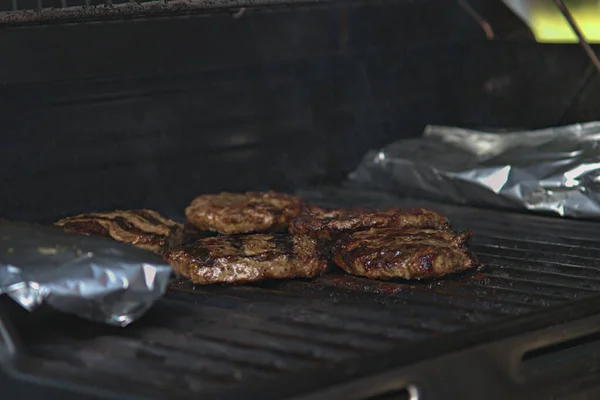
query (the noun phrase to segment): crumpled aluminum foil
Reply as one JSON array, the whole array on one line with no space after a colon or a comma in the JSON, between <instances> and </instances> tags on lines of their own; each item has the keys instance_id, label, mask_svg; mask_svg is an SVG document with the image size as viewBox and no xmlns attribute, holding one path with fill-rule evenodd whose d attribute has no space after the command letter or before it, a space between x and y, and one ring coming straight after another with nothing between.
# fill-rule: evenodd
<instances>
[{"instance_id":1,"label":"crumpled aluminum foil","mask_svg":"<svg viewBox=\"0 0 600 400\"><path fill-rule=\"evenodd\" d=\"M18 223L0 222L0 294L6 294L27 310L32 311L45 302L55 309L91 320L117 326L125 326L137 319L147 311L155 301L164 294L171 272L170 265L155 254L105 238L66 233L57 228Z\"/></svg>"},{"instance_id":2,"label":"crumpled aluminum foil","mask_svg":"<svg viewBox=\"0 0 600 400\"><path fill-rule=\"evenodd\" d=\"M600 121L532 131L496 133L440 126L427 126L422 137L415 139L399 140L380 150L370 151L356 169L349 176L349 185L459 203L555 213L561 216L584 218L600 218Z\"/></svg>"}]
</instances>

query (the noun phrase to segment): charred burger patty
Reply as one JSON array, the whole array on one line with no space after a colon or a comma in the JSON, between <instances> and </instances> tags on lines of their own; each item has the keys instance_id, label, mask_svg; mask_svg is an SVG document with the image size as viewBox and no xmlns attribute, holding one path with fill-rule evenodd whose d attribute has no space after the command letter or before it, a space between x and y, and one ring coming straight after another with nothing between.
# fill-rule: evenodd
<instances>
[{"instance_id":1,"label":"charred burger patty","mask_svg":"<svg viewBox=\"0 0 600 400\"><path fill-rule=\"evenodd\" d=\"M299 197L269 191L271 192L226 193L202 195L195 198L185 210L188 221L201 230L217 232L224 234L234 234L255 232L280 231L287 229L289 222L300 213L303 203Z\"/></svg>"},{"instance_id":2,"label":"charred burger patty","mask_svg":"<svg viewBox=\"0 0 600 400\"><path fill-rule=\"evenodd\" d=\"M208 237L170 251L165 256L176 272L199 284L253 282L265 279L301 278L310 278L320 275L327 267L327 262L319 254L316 241L308 236L279 233L280 234L257 234Z\"/></svg>"},{"instance_id":3,"label":"charred burger patty","mask_svg":"<svg viewBox=\"0 0 600 400\"><path fill-rule=\"evenodd\" d=\"M320 240L329 241L334 239L342 233L357 231L373 228L397 228L412 227L436 229L449 229L449 223L447 218L433 211L421 208L409 209L372 210L366 209L351 209L325 210L313 207L304 209L302 213L290 223L289 231L298 234L305 234Z\"/></svg>"},{"instance_id":4,"label":"charred burger patty","mask_svg":"<svg viewBox=\"0 0 600 400\"><path fill-rule=\"evenodd\" d=\"M181 224L161 216L157 211L141 209L135 210L104 212L85 214L64 218L55 223L57 227L62 227L65 231L88 235L96 235L108 237L118 241L134 245L134 246L160 254L180 244L183 238L183 228Z\"/></svg>"},{"instance_id":5,"label":"charred burger patty","mask_svg":"<svg viewBox=\"0 0 600 400\"><path fill-rule=\"evenodd\" d=\"M362 276L375 279L392 279L396 278L413 279L433 278L477 267L478 263L475 257L466 248L467 241L472 235L471 231L457 233L449 229L439 230L415 228L398 229L394 228L384 228L349 233L340 238L335 244L333 252L333 261L346 272L353 275Z\"/></svg>"}]
</instances>

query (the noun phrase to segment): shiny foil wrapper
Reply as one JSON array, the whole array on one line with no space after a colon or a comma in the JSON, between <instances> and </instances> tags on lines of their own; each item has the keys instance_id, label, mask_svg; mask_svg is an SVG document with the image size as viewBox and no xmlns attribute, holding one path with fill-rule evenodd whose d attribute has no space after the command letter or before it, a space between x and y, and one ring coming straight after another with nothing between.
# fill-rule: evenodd
<instances>
[{"instance_id":1,"label":"shiny foil wrapper","mask_svg":"<svg viewBox=\"0 0 600 400\"><path fill-rule=\"evenodd\" d=\"M440 126L427 126L422 137L397 141L380 150L370 151L349 178L349 185L458 203L535 211L580 218L600 218L600 121L532 131L503 132L487 132Z\"/></svg>"},{"instance_id":2,"label":"shiny foil wrapper","mask_svg":"<svg viewBox=\"0 0 600 400\"><path fill-rule=\"evenodd\" d=\"M117 326L125 326L142 316L164 293L171 274L171 266L155 254L105 238L66 233L57 228L18 223L0 222L0 294L5 294L31 312L44 303L57 310L91 320Z\"/></svg>"}]
</instances>

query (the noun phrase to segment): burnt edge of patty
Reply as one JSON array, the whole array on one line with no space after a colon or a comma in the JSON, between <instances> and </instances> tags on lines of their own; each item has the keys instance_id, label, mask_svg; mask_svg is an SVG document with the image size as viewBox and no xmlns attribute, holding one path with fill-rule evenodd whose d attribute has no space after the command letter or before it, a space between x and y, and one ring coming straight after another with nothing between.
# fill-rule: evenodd
<instances>
[{"instance_id":1,"label":"burnt edge of patty","mask_svg":"<svg viewBox=\"0 0 600 400\"><path fill-rule=\"evenodd\" d=\"M299 215L290 222L289 231L295 234L306 234L322 240L331 241L336 239L345 233L376 228L393 228L413 227L445 230L452 229L447 218L436 212L428 209L420 208L403 209L397 208L382 210L363 208L337 209L326 209L312 206L303 208Z\"/></svg>"},{"instance_id":2,"label":"burnt edge of patty","mask_svg":"<svg viewBox=\"0 0 600 400\"><path fill-rule=\"evenodd\" d=\"M54 223L54 225L61 228L65 231L84 235L101 236L149 250L161 255L165 252L181 244L184 239L183 225L161 216L153 211L142 209L136 210L117 210L109 212L82 214L65 218ZM162 227L168 231L164 234L144 230L129 219L133 216L142 219L142 224L148 224L154 227ZM134 239L126 238L122 235L135 235Z\"/></svg>"}]
</instances>

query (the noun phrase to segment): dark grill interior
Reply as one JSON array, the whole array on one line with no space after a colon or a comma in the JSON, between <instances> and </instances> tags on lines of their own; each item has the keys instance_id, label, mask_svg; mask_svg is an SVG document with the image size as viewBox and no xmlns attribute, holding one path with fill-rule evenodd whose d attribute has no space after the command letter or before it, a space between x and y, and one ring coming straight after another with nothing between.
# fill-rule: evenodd
<instances>
[{"instance_id":1,"label":"dark grill interior","mask_svg":"<svg viewBox=\"0 0 600 400\"><path fill-rule=\"evenodd\" d=\"M292 192L299 188L326 185L339 187L367 151L398 139L418 136L427 123L467 127L538 128L599 119L600 78L579 45L536 44L529 28L501 2L410 0L170 0L166 1L84 0L0 0L0 146L1 218L47 223L81 212L148 207L177 219L192 198L201 193L271 189ZM479 271L430 282L377 282L347 276L335 271L314 281L285 281L234 287L196 287L176 281L165 298L142 320L125 329L112 329L41 309L29 315L4 298L0 299L0 398L29 397L84 400L92 397L207 398L276 398L306 395L313 399L408 399L416 389L420 398L467 399L568 398L598 385L600 367L597 334L600 324L599 224L443 205L331 188L304 192L305 197L330 206L428 206L448 215L457 229L472 228L476 236L471 246L486 266ZM495 38L491 40L472 11L489 23ZM3 326L7 316L15 328L11 339ZM13 357L8 344L16 338L17 352Z\"/></svg>"},{"instance_id":2,"label":"dark grill interior","mask_svg":"<svg viewBox=\"0 0 600 400\"><path fill-rule=\"evenodd\" d=\"M367 360L378 359L375 370L406 365L431 356L489 341L495 328L512 321L523 321L520 329L527 332L528 315L548 316L547 324L559 323L557 306L593 297L600 306L600 271L595 260L600 258L600 239L596 238L597 224L449 206L413 200L402 200L385 195L335 190L302 192L306 197L324 205L381 207L425 205L447 214L457 229L472 228L475 236L471 246L485 266L479 271L430 282L381 282L347 276L335 271L313 281L281 281L252 286L234 286L196 287L183 281L173 283L166 297L141 321L123 330L108 328L53 314L21 319L16 312L17 329L28 357L22 360L21 369L29 374L68 380L99 389L152 397L171 398L236 398L253 395L263 398L275 398L320 389L323 383L342 382L374 371Z\"/></svg>"}]
</instances>

